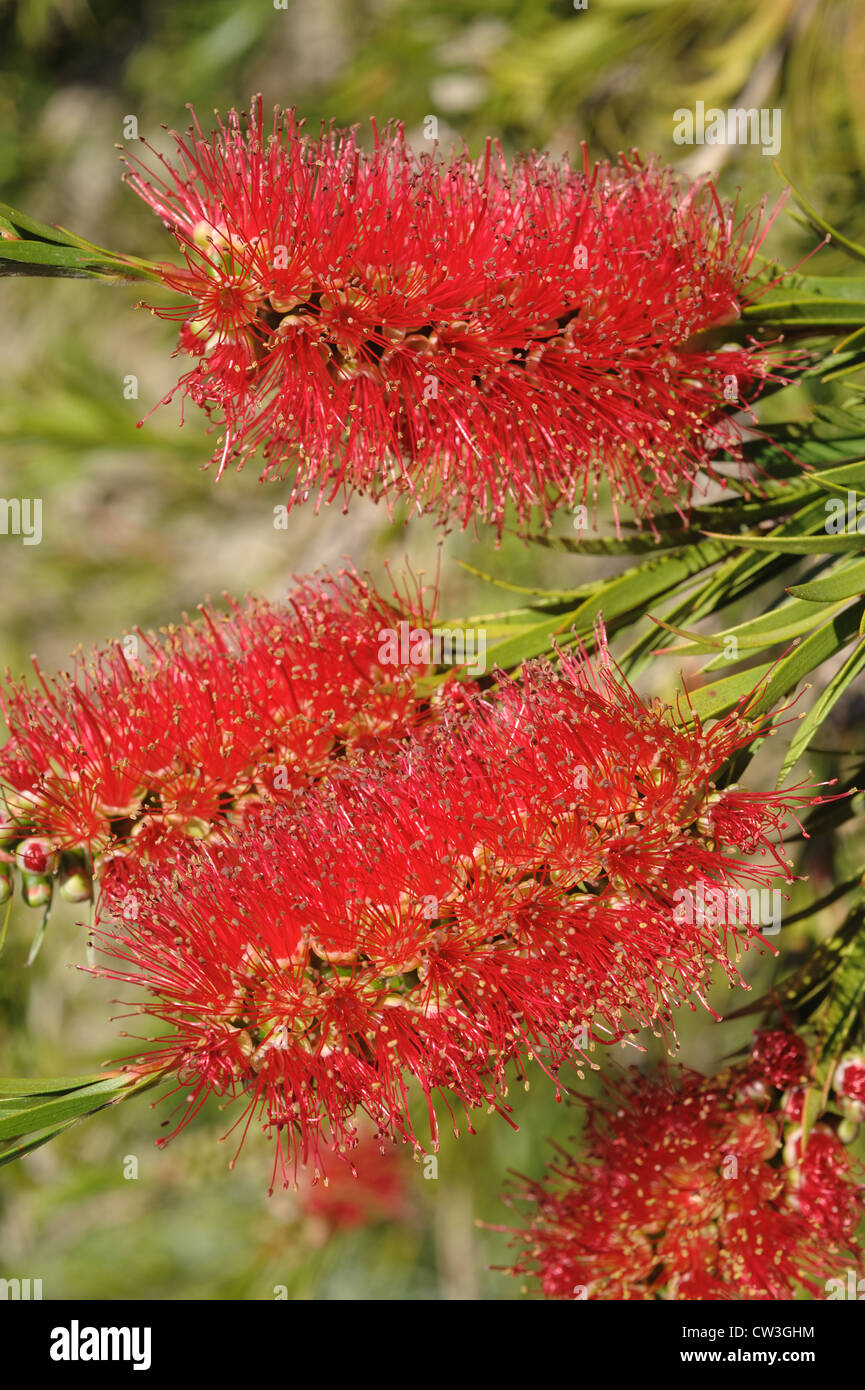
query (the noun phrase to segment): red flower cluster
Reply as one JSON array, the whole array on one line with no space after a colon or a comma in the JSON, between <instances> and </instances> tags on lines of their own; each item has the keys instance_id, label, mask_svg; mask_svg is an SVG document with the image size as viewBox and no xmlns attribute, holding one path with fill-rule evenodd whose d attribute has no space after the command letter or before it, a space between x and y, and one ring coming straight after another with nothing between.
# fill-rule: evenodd
<instances>
[{"instance_id":1,"label":"red flower cluster","mask_svg":"<svg viewBox=\"0 0 865 1390\"><path fill-rule=\"evenodd\" d=\"M412 1209L408 1177L412 1165L406 1163L406 1152L390 1144L386 1147L372 1135L364 1133L345 1163L334 1164L324 1182L305 1173L299 1176L298 1197L303 1214L310 1220L308 1235L321 1234L366 1226L374 1222L398 1223L410 1219Z\"/></svg>"},{"instance_id":2,"label":"red flower cluster","mask_svg":"<svg viewBox=\"0 0 865 1390\"><path fill-rule=\"evenodd\" d=\"M865 1119L865 1056L860 1052L850 1052L841 1058L834 1072L832 1083L840 1108L851 1123L857 1125Z\"/></svg>"},{"instance_id":3,"label":"red flower cluster","mask_svg":"<svg viewBox=\"0 0 865 1390\"><path fill-rule=\"evenodd\" d=\"M280 801L316 780L345 755L401 735L428 707L418 696L417 681L428 669L412 662L388 665L380 660L380 633L410 612L406 599L397 610L355 574L302 581L284 605L253 599L223 615L203 607L201 618L167 630L162 637L137 632L52 680L38 672L39 689L10 682L0 696L11 736L0 752L0 775L10 819L3 828L2 848L8 861L16 851L25 886L54 874L58 851L82 881L81 897L90 897L89 877L94 866L104 882L122 883L131 864L171 859L178 844L254 819L264 802Z\"/></svg>"},{"instance_id":4,"label":"red flower cluster","mask_svg":"<svg viewBox=\"0 0 865 1390\"><path fill-rule=\"evenodd\" d=\"M814 1297L826 1297L826 1281L863 1264L854 1236L863 1212L863 1189L832 1123L817 1124L803 1144L801 1129L790 1131L776 1084L755 1059L710 1079L685 1069L651 1079L635 1072L609 1087L610 1107L589 1100L582 1159L564 1153L543 1182L531 1182L506 1200L526 1200L534 1206L529 1225L517 1234L524 1249L511 1273L536 1280L547 1299L792 1300L801 1289Z\"/></svg>"},{"instance_id":5,"label":"red flower cluster","mask_svg":"<svg viewBox=\"0 0 865 1390\"><path fill-rule=\"evenodd\" d=\"M860 1054L848 1054L838 1065L833 1080L834 1089L841 1096L850 1098L865 1104L865 1058Z\"/></svg>"},{"instance_id":6,"label":"red flower cluster","mask_svg":"<svg viewBox=\"0 0 865 1390\"><path fill-rule=\"evenodd\" d=\"M735 715L707 730L678 726L668 706L645 707L609 667L562 656L560 671L537 662L517 681L502 677L493 697L476 693L425 731L347 765L224 844L192 846L170 885L162 876L143 888L135 920L99 934L110 977L145 986L150 997L136 1008L170 1025L135 1068L175 1071L188 1102L179 1130L212 1092L245 1099L247 1125L256 1113L280 1142L277 1159L307 1162L321 1147L350 1145L355 1111L366 1111L380 1131L414 1139L405 1081L412 1076L427 1098L433 1143L438 1142L433 1093L452 1090L466 1107L504 1108L506 1063L539 1053L552 1073L597 1042L610 1042L641 1023L673 1032L673 1010L694 992L702 998L714 962L738 980L727 950L758 934L757 920L680 913L682 896L707 888L741 895L746 883L765 885L786 868L768 834L783 829L785 811L815 797L795 792L765 794L759 836L755 830L753 800L715 789L710 776L756 729ZM708 817L713 807L723 809L724 840ZM759 839L767 865L747 862Z\"/></svg>"},{"instance_id":7,"label":"red flower cluster","mask_svg":"<svg viewBox=\"0 0 865 1390\"><path fill-rule=\"evenodd\" d=\"M781 1090L805 1081L807 1075L808 1053L807 1043L799 1035L782 1029L766 1029L755 1034L752 1049L752 1055L755 1067L759 1075Z\"/></svg>"},{"instance_id":8,"label":"red flower cluster","mask_svg":"<svg viewBox=\"0 0 865 1390\"><path fill-rule=\"evenodd\" d=\"M182 323L180 349L196 360L177 387L212 417L223 431L215 456L220 470L261 450L265 477L294 476L290 500L405 496L414 507L466 525L481 515L501 529L508 502L525 528L531 508L585 502L605 476L614 500L649 518L658 495L681 503L720 446L737 453L739 437L728 407L752 398L769 371L765 354L755 348L714 351L700 345L700 333L735 319L755 290L750 267L767 228L750 214L739 220L706 180L680 191L670 171L632 157L578 171L533 154L511 166L490 146L481 160L413 153L396 125L362 151L353 132L306 136L292 112L275 114L272 133L265 135L260 98L245 124L235 111L208 139L197 125L177 142L175 165L158 156L159 172L132 161L129 182L174 234L186 263L158 267L163 282L188 299L188 307L152 311Z\"/></svg>"}]
</instances>

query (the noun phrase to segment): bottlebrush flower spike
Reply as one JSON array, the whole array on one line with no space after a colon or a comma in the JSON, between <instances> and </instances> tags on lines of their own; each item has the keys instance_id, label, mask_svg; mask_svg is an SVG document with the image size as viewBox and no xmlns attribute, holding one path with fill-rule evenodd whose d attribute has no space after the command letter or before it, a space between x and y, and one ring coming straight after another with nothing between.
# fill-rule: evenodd
<instances>
[{"instance_id":1,"label":"bottlebrush flower spike","mask_svg":"<svg viewBox=\"0 0 865 1390\"><path fill-rule=\"evenodd\" d=\"M808 1050L804 1039L798 1035L785 1029L760 1030L755 1035L752 1050L755 1067L762 1077L781 1090L805 1081L807 1076Z\"/></svg>"},{"instance_id":2,"label":"bottlebrush flower spike","mask_svg":"<svg viewBox=\"0 0 865 1390\"><path fill-rule=\"evenodd\" d=\"M836 1068L833 1078L833 1088L839 1097L849 1099L865 1105L865 1054L850 1052L843 1057Z\"/></svg>"},{"instance_id":3,"label":"bottlebrush flower spike","mask_svg":"<svg viewBox=\"0 0 865 1390\"><path fill-rule=\"evenodd\" d=\"M835 1093L836 1102L845 1118L845 1134L853 1138L858 1134L858 1126L865 1122L865 1055L861 1052L851 1052L845 1054L837 1064L832 1079L832 1086Z\"/></svg>"},{"instance_id":4,"label":"bottlebrush flower spike","mask_svg":"<svg viewBox=\"0 0 865 1390\"><path fill-rule=\"evenodd\" d=\"M697 335L739 317L743 304L756 294L751 265L770 223L725 205L706 179L680 190L669 170L633 156L579 171L534 154L508 162L491 144L481 160L412 153L398 124L375 136L371 153L360 149L355 131L307 136L293 112L277 113L268 136L258 98L248 118L233 111L208 139L196 120L186 139L177 134L174 164L153 153L155 171L132 158L127 179L175 236L185 264L158 267L164 284L187 298L187 306L152 310L181 324L179 350L196 360L175 388L210 415L221 431L217 474L261 451L264 479L294 474L290 502L404 495L416 507L465 526L482 516L500 529L510 501L524 530L534 506L548 519L553 506L585 501L605 476L614 501L649 519L659 496L682 503L720 446L737 454L739 435L728 408L751 400L769 373L767 356L757 348L708 351Z\"/></svg>"},{"instance_id":5,"label":"bottlebrush flower spike","mask_svg":"<svg viewBox=\"0 0 865 1390\"><path fill-rule=\"evenodd\" d=\"M413 1169L404 1150L392 1144L385 1146L371 1134L363 1133L344 1164L333 1165L325 1182L306 1172L298 1176L298 1201L306 1221L307 1239L324 1241L333 1232L368 1226L376 1222L407 1223L413 1216L410 1179Z\"/></svg>"},{"instance_id":6,"label":"bottlebrush flower spike","mask_svg":"<svg viewBox=\"0 0 865 1390\"><path fill-rule=\"evenodd\" d=\"M8 681L0 696L11 736L0 752L0 776L11 820L3 829L2 856L10 860L16 848L20 868L43 875L56 850L81 851L124 893L127 872L136 861L171 860L177 846L255 817L264 800L277 801L321 777L338 757L399 735L429 708L417 695L417 681L429 668L397 660L390 666L381 662L379 633L409 612L409 597L393 607L356 574L318 577L303 581L283 605L252 598L223 615L204 607L199 618L168 630L160 637L139 632L78 662L74 671L47 680L38 669L39 689ZM419 593L411 601L424 607Z\"/></svg>"},{"instance_id":7,"label":"bottlebrush flower spike","mask_svg":"<svg viewBox=\"0 0 865 1390\"><path fill-rule=\"evenodd\" d=\"M813 1297L826 1298L826 1280L845 1276L850 1263L861 1272L864 1260L855 1233L863 1212L863 1186L831 1122L817 1123L804 1146L780 1107L780 1092L756 1060L710 1079L681 1068L651 1079L634 1072L608 1087L608 1104L587 1100L588 1116L579 1158L564 1152L542 1182L529 1182L508 1197L509 1204L529 1202L529 1223L515 1235L521 1248L512 1274L534 1280L547 1299L787 1300L803 1290Z\"/></svg>"},{"instance_id":8,"label":"bottlebrush flower spike","mask_svg":"<svg viewBox=\"0 0 865 1390\"><path fill-rule=\"evenodd\" d=\"M771 838L793 806L818 799L804 792L766 793L759 836L752 800L740 835L731 810L720 839L707 814L728 800L710 779L727 758L765 726L733 715L710 729L680 727L664 705L646 707L603 660L595 671L583 657L562 656L559 670L537 662L489 696L475 692L426 731L358 759L223 843L190 847L169 883L163 875L143 886L135 921L101 925L102 973L148 991L136 1009L169 1025L153 1049L127 1061L137 1070L174 1071L187 1102L177 1133L212 1091L245 1101L245 1124L256 1116L280 1142L277 1163L320 1161L320 1150L350 1146L355 1111L366 1111L380 1132L416 1140L407 1106L406 1077L413 1077L427 1098L433 1143L438 1143L433 1095L448 1090L469 1110L482 1104L505 1110L506 1064L539 1054L550 1072L643 1024L671 1034L675 1009L693 993L703 998L713 963L720 962L732 984L740 978L728 951L759 935L760 916L743 890L790 874ZM700 910L701 889L732 906L730 912ZM750 855L760 838L765 864L743 858L743 836Z\"/></svg>"}]
</instances>

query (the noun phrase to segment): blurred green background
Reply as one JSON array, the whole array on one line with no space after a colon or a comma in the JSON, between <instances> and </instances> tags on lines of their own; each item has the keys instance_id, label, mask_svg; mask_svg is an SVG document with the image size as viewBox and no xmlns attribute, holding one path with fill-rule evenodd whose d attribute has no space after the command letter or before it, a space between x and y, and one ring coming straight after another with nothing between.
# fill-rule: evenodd
<instances>
[{"instance_id":1,"label":"blurred green background","mask_svg":"<svg viewBox=\"0 0 865 1390\"><path fill-rule=\"evenodd\" d=\"M585 11L566 1L291 0L281 9L268 0L0 1L0 197L111 248L158 259L173 255L170 237L121 181L117 150L129 114L147 140L167 150L164 126L184 129L191 101L206 128L211 110L243 105L260 90L266 105L296 105L312 126L331 118L342 125L400 118L419 141L425 116L436 114L443 145L460 140L477 153L490 134L509 151L534 148L575 155L583 138L596 158L636 145L694 174L713 158L722 190L750 202L779 194L783 180L757 148L697 149L673 144L673 110L694 102L783 109L782 167L840 230L861 238L865 167L865 5L850 0L590 0ZM259 487L254 467L217 485L201 469L212 448L201 417L191 408L180 431L174 406L135 426L176 380L171 327L134 308L136 288L54 280L6 280L0 289L0 495L43 498L43 540L39 547L0 537L4 592L0 660L18 672L33 651L47 670L65 662L72 647L115 639L129 625L161 625L219 592L282 594L294 575L349 558L381 579L386 562L440 573L444 614L500 607L501 593L457 565L458 558L508 581L573 586L597 575L602 562L469 535L441 538L430 521L390 522L383 509L355 500L349 512L297 510L285 531L272 527L278 486ZM0 1275L42 1278L45 1298L269 1299L283 1285L291 1298L512 1298L520 1287L487 1267L507 1260L506 1239L474 1224L509 1220L497 1197L509 1168L538 1175L549 1153L546 1140L572 1134L578 1122L536 1067L528 1094L518 1081L511 1090L520 1132L495 1116L476 1116L477 1136L456 1141L445 1131L436 1180L404 1157L405 1209L375 1214L366 1226L335 1232L291 1193L266 1198L271 1154L253 1135L230 1174L231 1141L217 1143L231 1121L211 1109L163 1153L152 1146L167 1107L151 1110L145 1098L97 1117L1 1175ZM84 936L73 909L60 904L37 965L23 968L36 916L15 908L0 970L0 1071L35 1076L87 1072L122 1053L106 987L83 974ZM746 1022L713 1028L705 1015L683 1020L684 1059L707 1068L748 1038ZM767 247L789 265L813 248L814 236L784 216ZM857 850L811 844L812 887L826 890L836 857L854 863ZM762 989L779 967L766 958L745 965ZM667 689L677 667L660 661L650 684ZM811 265L822 274L841 267L831 249ZM124 400L123 381L138 378L139 399ZM809 937L790 929L790 948L806 948Z\"/></svg>"}]
</instances>

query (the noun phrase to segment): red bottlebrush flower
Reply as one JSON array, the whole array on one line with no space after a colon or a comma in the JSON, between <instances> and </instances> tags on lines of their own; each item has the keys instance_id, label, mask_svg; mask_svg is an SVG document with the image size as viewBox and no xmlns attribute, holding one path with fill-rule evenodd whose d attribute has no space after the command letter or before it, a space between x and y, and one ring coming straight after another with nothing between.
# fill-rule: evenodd
<instances>
[{"instance_id":1,"label":"red bottlebrush flower","mask_svg":"<svg viewBox=\"0 0 865 1390\"><path fill-rule=\"evenodd\" d=\"M795 1123L800 1123L804 1115L805 1104L807 1097L807 1087L803 1085L793 1087L784 1092L781 1102L781 1108L786 1120Z\"/></svg>"},{"instance_id":2,"label":"red bottlebrush flower","mask_svg":"<svg viewBox=\"0 0 865 1390\"><path fill-rule=\"evenodd\" d=\"M734 837L726 845L705 830L705 807L723 800L710 777L757 729L733 716L709 729L679 727L667 707L643 705L607 665L595 672L580 658L562 657L560 671L536 662L519 681L502 678L495 696L475 695L427 730L334 771L327 780L224 843L191 847L170 885L163 878L143 886L137 918L100 933L108 977L143 986L150 996L136 1008L170 1027L133 1065L144 1070L175 1071L188 1102L179 1130L211 1091L246 1100L247 1124L256 1113L279 1142L283 1165L351 1144L355 1111L365 1111L379 1130L416 1141L407 1109L406 1076L414 1078L428 1100L433 1142L438 1142L433 1095L451 1090L467 1108L504 1105L506 1064L539 1054L551 1072L642 1024L672 1033L674 1010L693 993L703 999L713 963L719 962L732 983L740 978L727 953L759 935L759 913L709 915L679 910L705 888L738 900L745 884L769 884L783 862L769 837L787 808L815 798L796 792L764 796L763 865L744 860Z\"/></svg>"},{"instance_id":3,"label":"red bottlebrush flower","mask_svg":"<svg viewBox=\"0 0 865 1390\"><path fill-rule=\"evenodd\" d=\"M825 1297L826 1282L852 1262L861 1269L863 1256L856 1246L856 1229L863 1212L863 1189L840 1140L830 1128L818 1125L793 1155L784 1146L784 1115L752 1086L757 1069L745 1067L709 1079L683 1068L651 1079L636 1073L609 1087L610 1105L587 1100L588 1116L580 1158L563 1152L542 1182L530 1182L506 1199L532 1203L528 1224L515 1234L522 1249L512 1273L536 1280L544 1296L555 1299L788 1300L802 1290L814 1297Z\"/></svg>"},{"instance_id":4,"label":"red bottlebrush flower","mask_svg":"<svg viewBox=\"0 0 865 1390\"><path fill-rule=\"evenodd\" d=\"M407 1219L411 1212L405 1155L392 1144L385 1146L373 1135L363 1134L345 1162L332 1165L325 1180L305 1172L299 1177L298 1196L302 1210L314 1223L329 1232L363 1227L375 1222L399 1222Z\"/></svg>"},{"instance_id":5,"label":"red bottlebrush flower","mask_svg":"<svg viewBox=\"0 0 865 1390\"><path fill-rule=\"evenodd\" d=\"M157 636L138 632L50 681L38 671L39 689L11 682L0 695L11 735L0 753L0 780L20 839L18 858L23 869L45 874L54 850L81 847L108 873L118 894L129 888L123 862L158 859L189 838L201 838L256 816L264 802L289 798L324 774L337 759L403 733L426 709L417 695L417 679L428 670L409 661L382 662L380 631L392 628L408 609L391 606L356 575L305 580L282 606L254 599L222 616L204 607L200 618Z\"/></svg>"},{"instance_id":6,"label":"red bottlebrush flower","mask_svg":"<svg viewBox=\"0 0 865 1390\"><path fill-rule=\"evenodd\" d=\"M841 1059L835 1070L832 1081L833 1088L841 1103L860 1119L865 1118L865 1056L860 1052L849 1052Z\"/></svg>"},{"instance_id":7,"label":"red bottlebrush flower","mask_svg":"<svg viewBox=\"0 0 865 1390\"><path fill-rule=\"evenodd\" d=\"M755 1033L752 1049L754 1065L761 1075L774 1086L782 1090L805 1080L808 1057L808 1049L804 1040L799 1036L784 1029L773 1029Z\"/></svg>"},{"instance_id":8,"label":"red bottlebrush flower","mask_svg":"<svg viewBox=\"0 0 865 1390\"><path fill-rule=\"evenodd\" d=\"M482 160L412 153L398 125L376 135L372 152L361 150L354 131L308 137L293 112L278 113L267 137L259 99L245 125L236 111L208 139L196 121L186 138L176 135L175 163L160 158L157 172L133 160L128 180L174 235L185 264L159 266L162 281L189 301L183 308L152 311L182 323L179 349L196 360L177 387L219 426L218 472L261 451L264 479L294 475L290 501L404 495L414 507L466 525L481 515L500 529L510 501L525 529L530 509L585 502L605 476L616 507L623 501L648 520L659 496L682 502L719 447L738 453L739 434L728 408L752 400L770 371L765 353L756 348L709 351L699 335L739 317L742 306L757 294L751 264L768 228L724 205L706 179L680 191L671 172L636 156L578 171L536 155L519 157L511 167L489 144Z\"/></svg>"}]
</instances>

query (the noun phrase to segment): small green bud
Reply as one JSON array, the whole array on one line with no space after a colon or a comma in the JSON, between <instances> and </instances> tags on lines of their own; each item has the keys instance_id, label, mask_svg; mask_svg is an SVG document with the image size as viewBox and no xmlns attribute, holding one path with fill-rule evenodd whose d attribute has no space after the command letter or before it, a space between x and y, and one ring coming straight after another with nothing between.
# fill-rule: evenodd
<instances>
[{"instance_id":1,"label":"small green bud","mask_svg":"<svg viewBox=\"0 0 865 1390\"><path fill-rule=\"evenodd\" d=\"M22 895L26 905L35 908L45 908L51 903L53 886L51 878L45 875L22 871Z\"/></svg>"},{"instance_id":2,"label":"small green bud","mask_svg":"<svg viewBox=\"0 0 865 1390\"><path fill-rule=\"evenodd\" d=\"M14 891L14 870L12 864L0 863L0 905L6 904L12 896Z\"/></svg>"},{"instance_id":3,"label":"small green bud","mask_svg":"<svg viewBox=\"0 0 865 1390\"><path fill-rule=\"evenodd\" d=\"M93 886L87 857L82 850L64 851L61 855L59 877L59 893L64 900L74 903L89 901L93 895Z\"/></svg>"}]
</instances>

